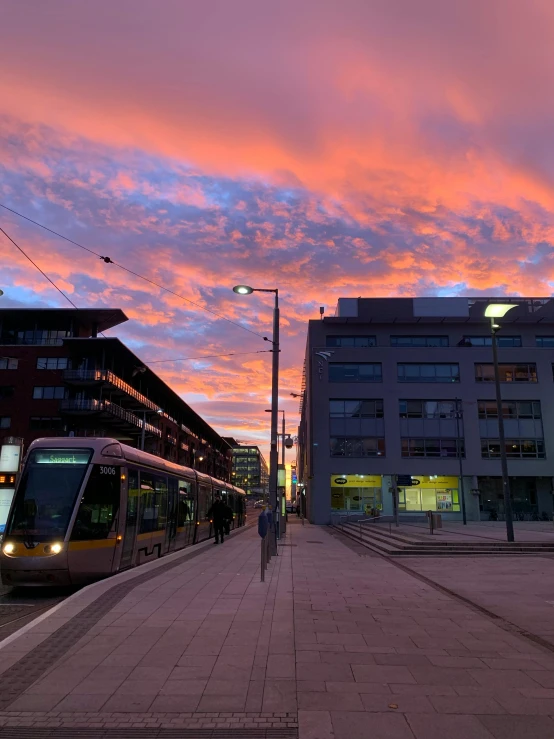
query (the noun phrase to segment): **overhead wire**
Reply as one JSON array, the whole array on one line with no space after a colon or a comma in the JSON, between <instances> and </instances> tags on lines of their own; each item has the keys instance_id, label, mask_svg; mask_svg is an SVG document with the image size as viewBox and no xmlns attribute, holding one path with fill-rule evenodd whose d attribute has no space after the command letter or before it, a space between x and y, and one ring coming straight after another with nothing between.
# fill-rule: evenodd
<instances>
[{"instance_id":1,"label":"overhead wire","mask_svg":"<svg viewBox=\"0 0 554 739\"><path fill-rule=\"evenodd\" d=\"M211 358L215 358L231 356L244 355L248 355L262 353L271 353L273 350L258 350L260 351L244 352L234 352L225 354L207 355L202 355L194 357L185 357L175 358L156 360L146 361L142 363L148 365L150 364L168 362L185 361L202 359Z\"/></svg>"},{"instance_id":2,"label":"overhead wire","mask_svg":"<svg viewBox=\"0 0 554 739\"><path fill-rule=\"evenodd\" d=\"M239 323L230 319L203 305L191 300L163 285L112 260L111 257L102 255L97 252L42 224L9 207L0 202L0 207L64 240L93 255L104 261L107 264L111 264L136 277L197 307L209 313L267 341L271 340L267 337Z\"/></svg>"},{"instance_id":3,"label":"overhead wire","mask_svg":"<svg viewBox=\"0 0 554 739\"><path fill-rule=\"evenodd\" d=\"M6 232L3 228L0 227L0 230L4 235L25 257L43 276L74 308L78 309L77 305L71 300L41 268L32 259Z\"/></svg>"}]
</instances>

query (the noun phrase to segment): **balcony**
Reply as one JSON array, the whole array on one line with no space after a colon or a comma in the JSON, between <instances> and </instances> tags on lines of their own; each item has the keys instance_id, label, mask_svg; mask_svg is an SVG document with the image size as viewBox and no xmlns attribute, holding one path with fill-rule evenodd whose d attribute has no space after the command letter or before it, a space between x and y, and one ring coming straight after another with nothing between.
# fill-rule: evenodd
<instances>
[{"instance_id":1,"label":"balcony","mask_svg":"<svg viewBox=\"0 0 554 739\"><path fill-rule=\"evenodd\" d=\"M103 385L121 393L134 400L139 406L147 408L155 412L159 412L159 406L138 391L109 370L65 370L63 374L63 378L66 383L75 386L88 386Z\"/></svg>"},{"instance_id":2,"label":"balcony","mask_svg":"<svg viewBox=\"0 0 554 739\"><path fill-rule=\"evenodd\" d=\"M101 416L106 420L114 421L124 425L130 425L137 428L138 430L142 430L144 420L133 413L108 400L100 400L99 399L71 399L61 400L60 409L62 413L70 415L89 416ZM161 438L162 434L161 430L149 423L144 424L145 432Z\"/></svg>"}]
</instances>

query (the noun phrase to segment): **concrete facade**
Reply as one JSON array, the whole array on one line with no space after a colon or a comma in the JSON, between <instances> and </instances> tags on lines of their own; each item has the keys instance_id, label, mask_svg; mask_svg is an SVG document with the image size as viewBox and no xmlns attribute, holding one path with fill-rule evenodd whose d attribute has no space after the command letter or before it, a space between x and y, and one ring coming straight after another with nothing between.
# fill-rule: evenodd
<instances>
[{"instance_id":1,"label":"concrete facade","mask_svg":"<svg viewBox=\"0 0 554 739\"><path fill-rule=\"evenodd\" d=\"M400 515L424 515L427 509L439 510L447 518L461 519L459 451L461 457L464 496L468 520L485 520L503 513L500 463L489 323L483 313L490 302L511 302L515 305L500 322L498 359L501 365L506 439L517 456L508 460L516 516L534 517L553 513L554 441L553 365L554 357L554 300L484 298L360 299L340 299L335 317L309 322L305 367L305 385L299 434L298 477L303 487L310 522L328 524L334 511L379 509L383 515L393 513L392 475L411 475L419 481L419 489L401 490ZM342 418L340 401L367 401L356 419L349 416L357 406L345 404ZM357 485L356 479L366 479L353 496L347 491ZM417 401L424 401L420 418L417 412Z\"/></svg>"}]
</instances>

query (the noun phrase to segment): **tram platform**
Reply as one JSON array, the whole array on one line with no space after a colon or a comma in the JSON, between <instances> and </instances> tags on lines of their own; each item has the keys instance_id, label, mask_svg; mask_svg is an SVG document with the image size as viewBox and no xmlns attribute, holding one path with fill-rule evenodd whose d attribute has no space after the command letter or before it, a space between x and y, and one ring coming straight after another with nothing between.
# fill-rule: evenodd
<instances>
[{"instance_id":1,"label":"tram platform","mask_svg":"<svg viewBox=\"0 0 554 739\"><path fill-rule=\"evenodd\" d=\"M81 736L121 736L148 737L314 739L485 739L545 739L554 736L554 647L471 602L467 591L463 599L432 583L429 569L424 576L368 550L334 531L289 519L287 535L269 566L264 583L260 581L260 541L255 527L237 531L220 546L208 542L85 588L0 644L0 736L24 737L27 726L34 737L61 736L78 727Z\"/></svg>"}]
</instances>

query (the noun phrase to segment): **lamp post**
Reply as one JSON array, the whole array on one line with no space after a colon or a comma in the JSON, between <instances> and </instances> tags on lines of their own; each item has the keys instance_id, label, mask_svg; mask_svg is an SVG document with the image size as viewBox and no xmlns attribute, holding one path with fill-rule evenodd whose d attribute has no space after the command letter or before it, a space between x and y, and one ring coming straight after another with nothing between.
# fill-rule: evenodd
<instances>
[{"instance_id":1,"label":"lamp post","mask_svg":"<svg viewBox=\"0 0 554 739\"><path fill-rule=\"evenodd\" d=\"M145 443L145 437L146 419L146 415L147 411L145 410L146 411L142 411L143 415L142 421L141 438L141 444L140 448L143 452L144 451ZM159 408L156 412L160 415L164 414L163 413L163 409Z\"/></svg>"},{"instance_id":2,"label":"lamp post","mask_svg":"<svg viewBox=\"0 0 554 739\"><path fill-rule=\"evenodd\" d=\"M485 316L490 318L491 326L491 338L493 357L498 423L503 489L507 539L510 543L514 541L514 533L512 509L505 443L504 420L503 416L501 392L496 334L500 328L500 326L495 319L504 317L507 312L516 305L514 304L489 304L485 311Z\"/></svg>"},{"instance_id":3,"label":"lamp post","mask_svg":"<svg viewBox=\"0 0 554 739\"><path fill-rule=\"evenodd\" d=\"M240 295L248 295L254 292L263 292L274 293L275 299L273 312L272 359L272 382L271 405L270 463L269 489L270 505L277 519L279 515L277 506L278 484L278 452L277 447L278 425L278 394L279 372L279 314L278 289L259 289L244 285L233 286L233 291ZM270 341L267 337L263 339Z\"/></svg>"},{"instance_id":4,"label":"lamp post","mask_svg":"<svg viewBox=\"0 0 554 739\"><path fill-rule=\"evenodd\" d=\"M463 481L462 449L460 441L460 420L463 416L462 401L455 397L456 409L455 408L456 420L457 446L457 455L459 462L459 471L460 485L459 496L461 496L461 502L463 525L467 525L467 520L465 500ZM465 426L464 428L464 446L465 444Z\"/></svg>"}]
</instances>

